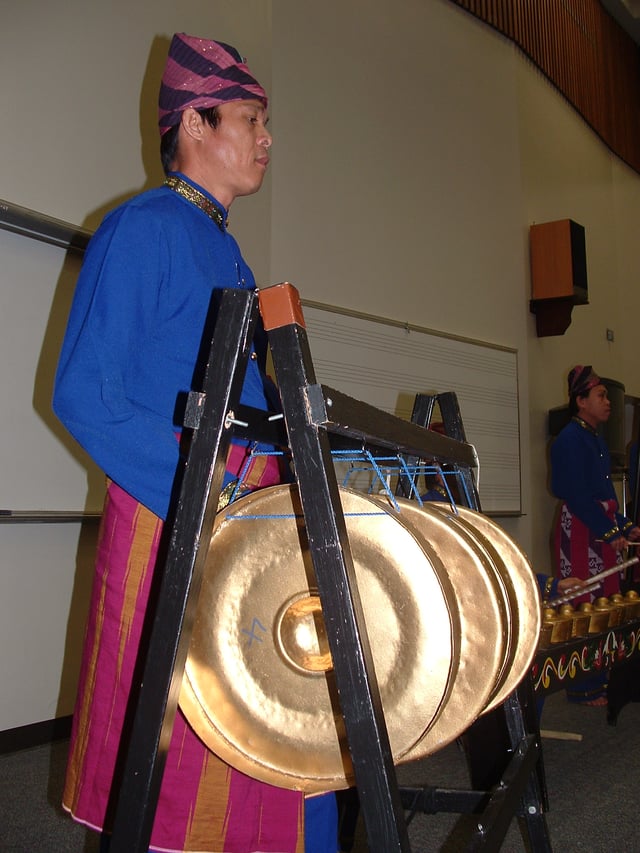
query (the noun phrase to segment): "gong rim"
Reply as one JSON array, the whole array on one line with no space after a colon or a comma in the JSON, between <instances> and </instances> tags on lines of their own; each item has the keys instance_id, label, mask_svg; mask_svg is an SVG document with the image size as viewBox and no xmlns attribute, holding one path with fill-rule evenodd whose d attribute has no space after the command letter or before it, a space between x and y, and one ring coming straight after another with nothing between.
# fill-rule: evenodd
<instances>
[{"instance_id":1,"label":"gong rim","mask_svg":"<svg viewBox=\"0 0 640 853\"><path fill-rule=\"evenodd\" d=\"M313 604L304 600L316 593L310 557L301 541L303 524L295 485L269 487L243 497L218 515L213 531L179 701L186 718L204 743L231 766L267 783L311 793L347 787L354 781L331 671L322 670L319 638L307 648L296 637L305 634ZM369 496L340 488L340 496L394 762L412 750L449 699L460 662L459 609L442 563L431 549ZM307 652L321 671L308 668ZM261 638L245 640L251 632Z\"/></svg>"},{"instance_id":2,"label":"gong rim","mask_svg":"<svg viewBox=\"0 0 640 853\"><path fill-rule=\"evenodd\" d=\"M474 529L485 537L494 547L502 559L497 564L505 571L504 577L509 589L514 619L517 629L515 636L517 641L514 648L510 667L506 678L487 707L485 712L492 710L504 701L521 682L530 670L539 640L542 622L540 595L537 579L526 553L507 533L500 525L488 516L464 506L455 506L455 512ZM454 512L448 504L434 502L430 506L437 511L445 513Z\"/></svg>"},{"instance_id":3,"label":"gong rim","mask_svg":"<svg viewBox=\"0 0 640 853\"><path fill-rule=\"evenodd\" d=\"M422 508L429 513L434 510L444 514L449 524L457 528L462 527L486 556L487 560L486 568L493 573L499 593L504 615L505 637L503 661L497 674L493 689L482 713L486 713L502 701L500 697L511 692L509 685L513 682L513 666L518 650L520 631L516 591L509 571L493 542L473 524L468 516L459 515L443 503L432 502Z\"/></svg>"},{"instance_id":4,"label":"gong rim","mask_svg":"<svg viewBox=\"0 0 640 853\"><path fill-rule=\"evenodd\" d=\"M437 716L414 747L402 758L403 762L423 757L444 747L461 735L484 710L493 693L498 675L503 669L506 652L507 613L498 581L486 553L478 547L477 540L461 525L453 524L440 513L431 513L427 507L402 498L395 498L400 510L391 510L396 517L434 550L444 564L458 604L461 624L461 640L460 663L447 700L442 706ZM375 498L379 503L386 504L386 498Z\"/></svg>"}]
</instances>

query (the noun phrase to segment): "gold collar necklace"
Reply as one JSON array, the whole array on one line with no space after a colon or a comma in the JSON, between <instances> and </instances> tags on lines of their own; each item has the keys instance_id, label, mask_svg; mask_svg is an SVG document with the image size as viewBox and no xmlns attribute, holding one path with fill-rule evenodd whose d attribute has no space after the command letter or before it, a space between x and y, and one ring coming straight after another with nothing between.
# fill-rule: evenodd
<instances>
[{"instance_id":1,"label":"gold collar necklace","mask_svg":"<svg viewBox=\"0 0 640 853\"><path fill-rule=\"evenodd\" d=\"M598 435L598 431L593 427L577 415L571 418L580 426L586 430L594 435Z\"/></svg>"},{"instance_id":2,"label":"gold collar necklace","mask_svg":"<svg viewBox=\"0 0 640 853\"><path fill-rule=\"evenodd\" d=\"M213 220L222 231L228 224L228 220L223 210L209 198L178 176L172 175L165 179L164 185L168 187L199 208Z\"/></svg>"}]
</instances>

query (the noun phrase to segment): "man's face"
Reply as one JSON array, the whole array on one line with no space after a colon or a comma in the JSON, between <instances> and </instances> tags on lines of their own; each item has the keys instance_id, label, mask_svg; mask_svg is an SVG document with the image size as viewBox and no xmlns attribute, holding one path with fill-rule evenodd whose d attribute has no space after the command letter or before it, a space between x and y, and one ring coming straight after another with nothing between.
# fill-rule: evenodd
<instances>
[{"instance_id":1,"label":"man's face","mask_svg":"<svg viewBox=\"0 0 640 853\"><path fill-rule=\"evenodd\" d=\"M268 117L262 103L257 100L245 100L222 104L218 107L219 121L216 128L205 125L203 166L207 174L207 186L227 209L236 197L252 194L260 188L270 160L268 152L273 139L266 128Z\"/></svg>"},{"instance_id":2,"label":"man's face","mask_svg":"<svg viewBox=\"0 0 640 853\"><path fill-rule=\"evenodd\" d=\"M610 417L611 407L606 388L603 384L599 384L590 390L587 397L577 397L578 414L585 422L595 428L601 423L606 422Z\"/></svg>"}]
</instances>

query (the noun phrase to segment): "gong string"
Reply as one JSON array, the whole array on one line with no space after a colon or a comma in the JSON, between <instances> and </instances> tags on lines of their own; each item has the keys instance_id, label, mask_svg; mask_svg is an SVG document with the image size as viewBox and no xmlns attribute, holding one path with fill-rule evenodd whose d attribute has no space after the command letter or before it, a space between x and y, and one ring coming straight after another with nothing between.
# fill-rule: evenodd
<instances>
[{"instance_id":1,"label":"gong string","mask_svg":"<svg viewBox=\"0 0 640 853\"><path fill-rule=\"evenodd\" d=\"M439 475L447 497L444 503L448 504L452 512L457 516L458 510L450 485L450 479L454 480L471 507L472 502L466 483L459 469L445 470L436 459L420 459L416 462L409 464L401 454L389 455L373 454L369 449L363 446L346 450L332 449L331 454L334 464L341 462L350 464L342 479L343 487L348 488L351 477L359 472L367 471L373 476L365 493L374 494L377 482L395 509L399 510L391 485L391 479L404 476L409 484L410 496L421 507L425 504L416 484L420 475L426 478L427 474ZM254 458L258 456L286 456L283 451L266 451L259 448L257 442L252 442L249 446L243 466L236 480L227 486L226 498L221 508L232 503L248 491L242 487ZM275 415L268 419L273 421L283 415ZM239 423L246 426L243 422L233 421ZM356 491L363 491L357 487Z\"/></svg>"},{"instance_id":2,"label":"gong string","mask_svg":"<svg viewBox=\"0 0 640 853\"><path fill-rule=\"evenodd\" d=\"M334 461L347 463L351 465L342 478L342 487L349 487L352 476L364 471L374 474L367 490L367 494L376 494L376 485L380 486L380 494L384 493L395 510L399 509L391 483L392 478L404 476L409 486L409 496L414 499L421 508L424 503L416 484L420 475L434 474L440 476L447 498L445 502L449 504L453 512L457 513L455 502L448 480L453 478L458 484L463 494L469 499L465 483L458 470L444 470L436 460L430 462L423 460L409 464L405 458L399 454L388 456L373 455L365 446L357 449L330 451Z\"/></svg>"}]
</instances>

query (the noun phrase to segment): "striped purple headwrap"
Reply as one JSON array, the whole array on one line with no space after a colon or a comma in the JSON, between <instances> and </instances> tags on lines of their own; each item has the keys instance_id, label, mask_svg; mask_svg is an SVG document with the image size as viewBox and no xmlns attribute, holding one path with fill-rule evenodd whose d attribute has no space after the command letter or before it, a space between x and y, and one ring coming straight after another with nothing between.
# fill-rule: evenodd
<instances>
[{"instance_id":1,"label":"striped purple headwrap","mask_svg":"<svg viewBox=\"0 0 640 853\"><path fill-rule=\"evenodd\" d=\"M266 109L268 101L264 90L252 75L236 49L223 43L178 33L173 36L161 85L159 99L159 126L161 135L180 122L182 113L188 106L198 110L209 108L226 102L253 99L260 100Z\"/></svg>"},{"instance_id":2,"label":"striped purple headwrap","mask_svg":"<svg viewBox=\"0 0 640 853\"><path fill-rule=\"evenodd\" d=\"M602 383L599 376L595 373L590 365L587 366L577 365L570 371L568 379L569 393L570 397L587 395L591 389Z\"/></svg>"}]
</instances>

